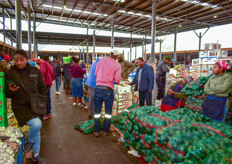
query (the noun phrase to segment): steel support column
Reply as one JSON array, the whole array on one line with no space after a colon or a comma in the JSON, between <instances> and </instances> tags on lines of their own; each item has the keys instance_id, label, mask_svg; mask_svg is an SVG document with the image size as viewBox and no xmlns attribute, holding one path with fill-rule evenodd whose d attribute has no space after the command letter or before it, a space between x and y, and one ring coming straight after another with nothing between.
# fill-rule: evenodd
<instances>
[{"instance_id":1,"label":"steel support column","mask_svg":"<svg viewBox=\"0 0 232 164\"><path fill-rule=\"evenodd\" d=\"M142 57L145 61L144 56L144 38L143 36L142 47Z\"/></svg>"},{"instance_id":2,"label":"steel support column","mask_svg":"<svg viewBox=\"0 0 232 164\"><path fill-rule=\"evenodd\" d=\"M86 48L86 61L88 65L89 59L88 51L89 45L89 41L88 30L88 26L86 30L88 31L86 31L87 35Z\"/></svg>"},{"instance_id":3,"label":"steel support column","mask_svg":"<svg viewBox=\"0 0 232 164\"><path fill-rule=\"evenodd\" d=\"M16 47L17 49L21 49L22 47L22 36L21 21L21 0L17 0L15 1L15 5L16 21Z\"/></svg>"},{"instance_id":4,"label":"steel support column","mask_svg":"<svg viewBox=\"0 0 232 164\"><path fill-rule=\"evenodd\" d=\"M95 29L93 32L93 51L92 60L92 62L94 57L95 59L95 38L96 40L95 35Z\"/></svg>"},{"instance_id":5,"label":"steel support column","mask_svg":"<svg viewBox=\"0 0 232 164\"><path fill-rule=\"evenodd\" d=\"M202 35L200 31L199 36L199 54L201 50L201 45Z\"/></svg>"},{"instance_id":6,"label":"steel support column","mask_svg":"<svg viewBox=\"0 0 232 164\"><path fill-rule=\"evenodd\" d=\"M38 56L38 47L36 35L36 15L34 12L33 23L33 38L34 50L34 54L35 52Z\"/></svg>"},{"instance_id":7,"label":"steel support column","mask_svg":"<svg viewBox=\"0 0 232 164\"><path fill-rule=\"evenodd\" d=\"M2 16L3 20L3 34L4 40L4 44L6 43L6 39L5 26L5 8L1 9L3 10L3 18ZM4 46L5 45L3 45L3 46Z\"/></svg>"},{"instance_id":8,"label":"steel support column","mask_svg":"<svg viewBox=\"0 0 232 164\"><path fill-rule=\"evenodd\" d=\"M175 28L174 37L174 61L176 62L177 61L176 50L177 36L177 30Z\"/></svg>"},{"instance_id":9,"label":"steel support column","mask_svg":"<svg viewBox=\"0 0 232 164\"><path fill-rule=\"evenodd\" d=\"M154 63L155 55L155 48L156 32L156 0L153 0L152 7L152 32L151 36L152 34L151 43L151 63Z\"/></svg>"},{"instance_id":10,"label":"steel support column","mask_svg":"<svg viewBox=\"0 0 232 164\"><path fill-rule=\"evenodd\" d=\"M12 17L10 17L10 28L12 31ZM13 38L11 34L11 46L13 46Z\"/></svg>"},{"instance_id":11,"label":"steel support column","mask_svg":"<svg viewBox=\"0 0 232 164\"><path fill-rule=\"evenodd\" d=\"M144 47L144 51L145 61L147 61L147 56L146 53L147 55L146 44L146 33L145 35Z\"/></svg>"},{"instance_id":12,"label":"steel support column","mask_svg":"<svg viewBox=\"0 0 232 164\"><path fill-rule=\"evenodd\" d=\"M28 24L28 46L29 58L32 59L31 43L31 13L30 9L31 11L30 6L30 2L31 1L27 0L27 4L28 4L27 8L28 14L27 18Z\"/></svg>"},{"instance_id":13,"label":"steel support column","mask_svg":"<svg viewBox=\"0 0 232 164\"><path fill-rule=\"evenodd\" d=\"M135 47L135 59L137 59L137 44Z\"/></svg>"},{"instance_id":14,"label":"steel support column","mask_svg":"<svg viewBox=\"0 0 232 164\"><path fill-rule=\"evenodd\" d=\"M201 40L206 33L207 33L210 28L209 26L204 33L203 36L201 32L200 31L199 36L195 30L193 31L199 39L199 52L198 56L200 54L201 48Z\"/></svg>"},{"instance_id":15,"label":"steel support column","mask_svg":"<svg viewBox=\"0 0 232 164\"><path fill-rule=\"evenodd\" d=\"M113 17L111 28L111 34L112 32L111 37L111 49L115 48L114 47L114 19Z\"/></svg>"},{"instance_id":16,"label":"steel support column","mask_svg":"<svg viewBox=\"0 0 232 164\"><path fill-rule=\"evenodd\" d=\"M132 31L130 37L131 38L130 43L130 58L127 60L131 62L132 60Z\"/></svg>"},{"instance_id":17,"label":"steel support column","mask_svg":"<svg viewBox=\"0 0 232 164\"><path fill-rule=\"evenodd\" d=\"M162 40L160 40L160 48L159 61L161 61L162 55Z\"/></svg>"}]
</instances>

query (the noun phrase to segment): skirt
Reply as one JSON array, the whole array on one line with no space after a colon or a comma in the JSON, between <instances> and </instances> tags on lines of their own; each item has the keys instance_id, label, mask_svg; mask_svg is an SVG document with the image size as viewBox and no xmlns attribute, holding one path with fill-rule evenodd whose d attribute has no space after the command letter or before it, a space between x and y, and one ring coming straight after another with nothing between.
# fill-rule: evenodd
<instances>
[{"instance_id":1,"label":"skirt","mask_svg":"<svg viewBox=\"0 0 232 164\"><path fill-rule=\"evenodd\" d=\"M81 78L72 78L71 80L72 94L73 97L83 97L83 87L82 83L83 79Z\"/></svg>"}]
</instances>

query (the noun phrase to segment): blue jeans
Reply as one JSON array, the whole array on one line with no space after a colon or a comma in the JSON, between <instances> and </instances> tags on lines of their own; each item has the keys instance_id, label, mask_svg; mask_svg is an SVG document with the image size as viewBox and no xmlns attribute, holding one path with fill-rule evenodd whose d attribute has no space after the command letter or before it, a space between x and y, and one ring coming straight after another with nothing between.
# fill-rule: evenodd
<instances>
[{"instance_id":1,"label":"blue jeans","mask_svg":"<svg viewBox=\"0 0 232 164\"><path fill-rule=\"evenodd\" d=\"M55 77L56 85L56 92L59 92L59 90L61 83L61 77Z\"/></svg>"},{"instance_id":2,"label":"blue jeans","mask_svg":"<svg viewBox=\"0 0 232 164\"><path fill-rule=\"evenodd\" d=\"M103 100L105 103L105 116L103 130L104 132L108 132L111 124L112 107L113 105L114 97L114 93L113 89L105 89L99 88L98 85L95 89L94 94L94 117L95 123L94 130L95 132L99 132L100 130L100 119L102 106Z\"/></svg>"},{"instance_id":3,"label":"blue jeans","mask_svg":"<svg viewBox=\"0 0 232 164\"><path fill-rule=\"evenodd\" d=\"M140 106L140 107L144 106L145 101L146 99L146 105L148 106L152 106L152 93L151 93L147 90L143 90L145 91L139 91L139 100L140 104L139 102Z\"/></svg>"},{"instance_id":4,"label":"blue jeans","mask_svg":"<svg viewBox=\"0 0 232 164\"><path fill-rule=\"evenodd\" d=\"M49 86L45 87L47 88L47 95L48 99L47 108L47 114L51 114L51 100L50 91L51 87Z\"/></svg>"},{"instance_id":5,"label":"blue jeans","mask_svg":"<svg viewBox=\"0 0 232 164\"><path fill-rule=\"evenodd\" d=\"M32 149L33 149L33 153L35 154L39 154L40 150L40 130L42 126L42 121L37 117L38 118L34 118L28 121L27 123L30 127L28 134L28 141L32 143L34 143Z\"/></svg>"}]
</instances>

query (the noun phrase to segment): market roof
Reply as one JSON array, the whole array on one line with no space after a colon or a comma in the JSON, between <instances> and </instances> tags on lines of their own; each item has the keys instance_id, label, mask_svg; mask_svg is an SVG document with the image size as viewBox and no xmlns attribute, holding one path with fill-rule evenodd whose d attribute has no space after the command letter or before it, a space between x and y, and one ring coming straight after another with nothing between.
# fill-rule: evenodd
<instances>
[{"instance_id":1,"label":"market roof","mask_svg":"<svg viewBox=\"0 0 232 164\"><path fill-rule=\"evenodd\" d=\"M39 44L48 44L65 45L82 46L86 46L87 38L89 41L89 46L93 46L93 37L92 35L74 34L62 33L42 32L36 32L36 37ZM133 47L142 45L143 41L143 39L137 38L119 37L114 37L115 43L114 43L116 47L125 47L129 48L132 40L132 45ZM96 35L96 46L101 47L111 47L111 36L104 36ZM5 32L7 37L10 38L12 35L15 43L16 42L15 37L16 39L16 31L14 30L6 30ZM28 43L28 32L26 31L22 31L22 39L23 43ZM147 44L148 44L152 41L149 39L144 40ZM0 30L0 33L4 31Z\"/></svg>"},{"instance_id":2,"label":"market roof","mask_svg":"<svg viewBox=\"0 0 232 164\"><path fill-rule=\"evenodd\" d=\"M36 21L59 24L85 27L110 30L113 18L115 18L114 23L115 31L130 32L151 35L152 11L152 0L40 0L42 1L34 0L29 0L32 10L36 15ZM173 33L176 29L180 32L198 29L208 27L232 23L232 16L231 12L232 4L232 0L157 0L156 28L157 32L157 36ZM8 15L14 17L15 0L1 1L1 7L5 8ZM22 4L22 10L26 19L27 4L27 0L21 0Z\"/></svg>"}]
</instances>

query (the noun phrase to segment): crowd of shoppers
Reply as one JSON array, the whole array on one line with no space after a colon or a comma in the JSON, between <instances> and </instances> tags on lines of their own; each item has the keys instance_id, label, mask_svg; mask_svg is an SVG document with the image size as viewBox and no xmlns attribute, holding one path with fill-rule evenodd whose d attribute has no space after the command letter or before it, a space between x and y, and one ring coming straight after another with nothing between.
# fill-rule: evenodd
<instances>
[{"instance_id":1,"label":"crowd of shoppers","mask_svg":"<svg viewBox=\"0 0 232 164\"><path fill-rule=\"evenodd\" d=\"M5 72L6 97L11 98L12 104L12 108L20 126L27 124L30 126L28 135L28 139L24 145L24 151L29 152L33 150L33 160L39 163L45 163L45 159L40 156L40 130L42 126L42 121L52 117L51 111L52 107L51 102L51 87L55 79L55 87L57 96L61 94L59 91L62 79L62 68L64 77L63 81L66 94L72 92L73 102L74 106L82 107L86 106L82 103L83 95L83 79L86 72L86 66L84 62L75 57L71 58L70 62L61 64L60 59L56 60L50 61L48 56L44 56L42 60L34 62L30 60L27 54L24 50L16 50L13 57L14 61L14 66L9 55L0 52L0 72ZM154 80L156 80L158 91L157 99L162 100L161 110L165 112L180 107L184 107L186 97L181 91L186 85L194 79L190 76L186 76L183 81L179 81L170 87L166 96L165 93L166 73L170 71L168 65L172 59L168 55L158 64L157 68L156 79L154 72L153 67L146 63L143 58L137 58L134 63L130 63L124 59L122 54L120 54L116 51L112 51L109 57L105 57L101 59L98 58L91 66L86 84L88 87L89 98L88 111L88 119L94 118L94 136L100 137L100 121L103 102L105 103L105 115L103 129L103 136L110 135L110 129L112 113L112 109L114 100L114 85L119 83L122 79L128 79L128 75L135 70L135 65L138 66L134 77L132 81L129 85L135 85L135 91L139 91L139 106L152 106L152 91L154 88ZM217 121L224 121L228 108L228 96L232 91L232 74L225 72L231 68L228 63L224 61L219 61L214 64L213 69L213 74L205 85L204 90L207 94L206 98L203 105L203 114ZM37 93L41 95L47 96L46 115L42 115L32 112L31 102L31 93Z\"/></svg>"}]
</instances>

